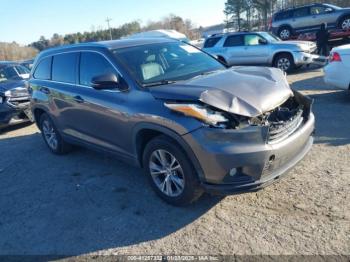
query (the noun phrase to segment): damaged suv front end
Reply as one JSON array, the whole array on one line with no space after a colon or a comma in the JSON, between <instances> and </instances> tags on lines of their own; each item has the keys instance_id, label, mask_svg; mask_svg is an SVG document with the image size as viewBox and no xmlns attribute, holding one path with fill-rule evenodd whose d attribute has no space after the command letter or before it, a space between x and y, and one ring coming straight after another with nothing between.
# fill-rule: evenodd
<instances>
[{"instance_id":1,"label":"damaged suv front end","mask_svg":"<svg viewBox=\"0 0 350 262\"><path fill-rule=\"evenodd\" d=\"M277 180L298 163L308 152L312 148L315 119L311 110L312 100L296 91L291 90L284 74L279 69L256 67L238 67L222 71L203 77L196 78L183 84L189 87L203 87L203 92L198 92L198 101L193 101L178 97L170 91L171 87L161 87L151 91L155 96L167 100L164 105L174 112L198 119L203 123L202 127L183 136L192 149L201 166L203 172L202 185L207 192L229 194L246 191L255 191Z\"/></svg>"},{"instance_id":2,"label":"damaged suv front end","mask_svg":"<svg viewBox=\"0 0 350 262\"><path fill-rule=\"evenodd\" d=\"M28 90L28 85L27 80L29 76L29 71L21 66L16 64L8 64L2 63L0 66L0 128L29 121L30 110L29 108L30 102L30 98Z\"/></svg>"}]
</instances>

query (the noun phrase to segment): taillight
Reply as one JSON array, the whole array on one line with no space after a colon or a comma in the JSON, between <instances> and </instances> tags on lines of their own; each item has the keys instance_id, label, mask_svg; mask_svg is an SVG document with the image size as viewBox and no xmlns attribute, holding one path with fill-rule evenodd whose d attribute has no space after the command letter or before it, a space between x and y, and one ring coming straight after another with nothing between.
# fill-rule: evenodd
<instances>
[{"instance_id":1,"label":"taillight","mask_svg":"<svg viewBox=\"0 0 350 262\"><path fill-rule=\"evenodd\" d=\"M337 52L333 52L332 54L331 52L330 58L330 62L341 62L342 60L340 54Z\"/></svg>"}]
</instances>

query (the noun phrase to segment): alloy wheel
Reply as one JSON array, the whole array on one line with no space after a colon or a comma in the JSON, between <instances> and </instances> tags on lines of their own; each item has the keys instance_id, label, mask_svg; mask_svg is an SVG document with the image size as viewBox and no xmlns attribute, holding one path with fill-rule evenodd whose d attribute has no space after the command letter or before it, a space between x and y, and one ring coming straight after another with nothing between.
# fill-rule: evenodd
<instances>
[{"instance_id":1,"label":"alloy wheel","mask_svg":"<svg viewBox=\"0 0 350 262\"><path fill-rule=\"evenodd\" d=\"M47 143L51 149L56 150L58 146L58 142L57 137L55 130L53 126L48 120L44 120L42 124L42 131L44 135L44 137Z\"/></svg>"},{"instance_id":2,"label":"alloy wheel","mask_svg":"<svg viewBox=\"0 0 350 262\"><path fill-rule=\"evenodd\" d=\"M290 31L287 29L283 29L280 33L280 38L286 40L284 39L288 39L290 36Z\"/></svg>"},{"instance_id":3,"label":"alloy wheel","mask_svg":"<svg viewBox=\"0 0 350 262\"><path fill-rule=\"evenodd\" d=\"M280 58L277 63L277 67L283 71L287 71L290 68L291 64L290 60L287 58Z\"/></svg>"},{"instance_id":4,"label":"alloy wheel","mask_svg":"<svg viewBox=\"0 0 350 262\"><path fill-rule=\"evenodd\" d=\"M153 152L150 157L149 166L150 173L154 182L160 191L164 194L170 197L176 197L182 194L185 186L185 182L183 170L179 162L174 155L163 149L160 149Z\"/></svg>"},{"instance_id":5,"label":"alloy wheel","mask_svg":"<svg viewBox=\"0 0 350 262\"><path fill-rule=\"evenodd\" d=\"M345 30L349 30L350 28L350 18L346 19L342 22L342 29Z\"/></svg>"}]
</instances>

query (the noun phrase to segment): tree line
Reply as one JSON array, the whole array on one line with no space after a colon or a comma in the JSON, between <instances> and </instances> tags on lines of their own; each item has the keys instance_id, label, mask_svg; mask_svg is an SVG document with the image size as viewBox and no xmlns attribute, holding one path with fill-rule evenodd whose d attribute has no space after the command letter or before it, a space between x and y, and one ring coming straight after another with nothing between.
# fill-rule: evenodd
<instances>
[{"instance_id":1,"label":"tree line","mask_svg":"<svg viewBox=\"0 0 350 262\"><path fill-rule=\"evenodd\" d=\"M127 23L115 28L111 28L112 39L119 39L126 36L136 33L144 31L160 29L173 29L185 34L192 39L198 37L193 30L194 26L193 22L189 19L183 19L182 17L171 14L158 21L149 21L145 26L141 26L141 24L139 21L135 21ZM94 30L88 32L69 34L63 35L55 34L49 39L47 39L42 35L39 40L34 42L29 45L40 51L48 48L67 44L71 44L87 42L93 42L97 41L110 40L110 33L109 29L100 29Z\"/></svg>"},{"instance_id":2,"label":"tree line","mask_svg":"<svg viewBox=\"0 0 350 262\"><path fill-rule=\"evenodd\" d=\"M310 4L315 2L314 0L227 0L225 4L224 13L226 16L226 21L227 27L233 28L236 30L267 30L269 26L269 21L273 13L279 10L296 6L301 5ZM350 7L350 0L330 0L328 1L322 0L316 2L325 3L337 5L343 7Z\"/></svg>"}]
</instances>

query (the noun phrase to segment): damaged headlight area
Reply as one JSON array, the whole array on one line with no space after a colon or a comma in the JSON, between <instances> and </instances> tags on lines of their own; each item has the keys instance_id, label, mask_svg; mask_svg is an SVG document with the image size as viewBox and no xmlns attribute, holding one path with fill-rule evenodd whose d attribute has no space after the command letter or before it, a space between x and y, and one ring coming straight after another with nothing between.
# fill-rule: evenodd
<instances>
[{"instance_id":1,"label":"damaged headlight area","mask_svg":"<svg viewBox=\"0 0 350 262\"><path fill-rule=\"evenodd\" d=\"M173 103L165 103L164 105L168 108L176 112L184 114L186 116L192 117L205 123L211 126L225 128L227 123L229 122L229 119L225 117L223 113L221 112L215 111L213 110L209 107L204 105L196 104Z\"/></svg>"},{"instance_id":2,"label":"damaged headlight area","mask_svg":"<svg viewBox=\"0 0 350 262\"><path fill-rule=\"evenodd\" d=\"M281 105L270 111L256 117L248 117L230 113L202 103L176 103L166 102L164 105L173 111L198 120L211 127L226 129L240 129L252 126L267 127L269 132L268 142L277 142L284 139L293 133L307 121L311 111L312 100L309 98L302 95L296 91L294 91L294 96L291 97Z\"/></svg>"}]
</instances>

